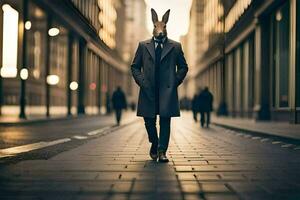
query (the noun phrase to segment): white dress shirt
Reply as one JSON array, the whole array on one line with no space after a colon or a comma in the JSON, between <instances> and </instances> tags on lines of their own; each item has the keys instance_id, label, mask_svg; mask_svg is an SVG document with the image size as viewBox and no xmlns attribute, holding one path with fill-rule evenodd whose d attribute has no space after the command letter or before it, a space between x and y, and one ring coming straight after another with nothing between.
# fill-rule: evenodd
<instances>
[{"instance_id":1,"label":"white dress shirt","mask_svg":"<svg viewBox=\"0 0 300 200\"><path fill-rule=\"evenodd\" d=\"M156 49L159 43L156 41L159 39L154 38L155 45L155 49ZM162 50L164 45L162 44L165 42L166 38L163 38L162 41L162 43L160 43Z\"/></svg>"}]
</instances>

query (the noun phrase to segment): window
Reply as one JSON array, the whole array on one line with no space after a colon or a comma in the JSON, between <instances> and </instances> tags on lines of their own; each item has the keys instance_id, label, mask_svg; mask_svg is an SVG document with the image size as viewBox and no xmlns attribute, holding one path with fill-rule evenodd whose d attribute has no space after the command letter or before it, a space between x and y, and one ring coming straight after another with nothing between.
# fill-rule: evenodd
<instances>
[{"instance_id":1,"label":"window","mask_svg":"<svg viewBox=\"0 0 300 200\"><path fill-rule=\"evenodd\" d=\"M254 87L254 81L255 79L254 74L255 76L254 70L255 66L254 64L255 58L254 41L254 35L251 35L249 39L249 79L248 77L249 84L248 88L249 92L248 97L248 105L250 109L253 109L254 105L254 94L255 96Z\"/></svg>"},{"instance_id":2,"label":"window","mask_svg":"<svg viewBox=\"0 0 300 200\"><path fill-rule=\"evenodd\" d=\"M235 111L240 112L241 110L241 84L241 56L242 54L241 49L239 46L234 52L234 75L233 80L234 78L234 91L235 107Z\"/></svg>"},{"instance_id":3,"label":"window","mask_svg":"<svg viewBox=\"0 0 300 200\"><path fill-rule=\"evenodd\" d=\"M49 55L49 73L47 76L47 81L51 86L51 91L50 104L55 108L56 106L62 107L66 106L67 98L66 83L68 60L68 55L69 51L68 46L68 38L69 32L65 27L61 26L59 22L53 19L51 22L49 31L52 30L58 30L56 34L49 36L49 46L50 50ZM55 109L52 109L54 114L56 112ZM51 35L51 32L48 31L48 35ZM66 112L64 109L61 113ZM52 111L49 112L52 113Z\"/></svg>"},{"instance_id":4,"label":"window","mask_svg":"<svg viewBox=\"0 0 300 200\"><path fill-rule=\"evenodd\" d=\"M45 89L44 84L45 78L46 56L46 52L47 30L47 15L44 10L39 7L30 1L28 3L28 17L25 21L26 39L26 56L25 60L26 66L29 72L28 82L30 83L27 88L26 94L28 97L27 105L40 106L45 104L45 98L44 91ZM28 109L28 113L42 112L41 110L37 111L29 107Z\"/></svg>"},{"instance_id":5,"label":"window","mask_svg":"<svg viewBox=\"0 0 300 200\"><path fill-rule=\"evenodd\" d=\"M231 111L233 110L234 101L233 100L233 53L229 53L231 54L227 54L226 57L225 69L226 73L225 81L226 89L226 101L228 106L228 110Z\"/></svg>"},{"instance_id":6,"label":"window","mask_svg":"<svg viewBox=\"0 0 300 200\"><path fill-rule=\"evenodd\" d=\"M44 73L46 58L45 60L46 55L44 54L46 51L47 28L47 17L44 11L32 3L29 3L29 8L28 6L29 14L28 19L25 23L25 28L27 32L26 36L27 44L27 48L26 53L27 55L26 64L30 74L29 78L30 76L37 80L42 81L44 80Z\"/></svg>"},{"instance_id":7,"label":"window","mask_svg":"<svg viewBox=\"0 0 300 200\"><path fill-rule=\"evenodd\" d=\"M273 57L272 55L273 61L273 96L274 106L282 108L289 107L289 61L290 63L289 56L289 47L290 21L289 2L286 2L282 7L272 14L271 23L272 21L273 45Z\"/></svg>"}]
</instances>

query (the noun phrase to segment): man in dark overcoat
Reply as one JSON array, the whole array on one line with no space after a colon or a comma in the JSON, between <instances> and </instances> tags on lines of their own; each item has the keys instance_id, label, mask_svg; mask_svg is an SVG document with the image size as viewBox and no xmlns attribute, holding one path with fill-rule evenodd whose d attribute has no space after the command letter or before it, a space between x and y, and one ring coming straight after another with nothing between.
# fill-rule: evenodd
<instances>
[{"instance_id":1,"label":"man in dark overcoat","mask_svg":"<svg viewBox=\"0 0 300 200\"><path fill-rule=\"evenodd\" d=\"M163 16L162 21L158 21L158 17L155 11L151 8L152 16L152 20L154 25L153 36L152 38L142 42L139 42L137 50L131 66L132 75L140 88L138 101L137 114L139 116L144 117L145 125L150 143L152 143L150 150L150 155L153 160L158 160L161 162L169 162L166 153L168 147L170 135L170 123L171 117L176 117L180 116L180 113L177 88L183 81L188 71L188 67L182 49L181 44L168 38L166 30L166 26L169 16L170 9ZM158 136L156 126L156 118L158 115L160 119L160 126L159 139Z\"/></svg>"},{"instance_id":2,"label":"man in dark overcoat","mask_svg":"<svg viewBox=\"0 0 300 200\"><path fill-rule=\"evenodd\" d=\"M199 106L200 116L201 117L200 119L201 127L204 127L205 122L208 129L210 122L210 114L213 110L213 94L209 91L208 87L204 87L206 88L202 91L200 93L198 96L198 101L197 101Z\"/></svg>"}]
</instances>

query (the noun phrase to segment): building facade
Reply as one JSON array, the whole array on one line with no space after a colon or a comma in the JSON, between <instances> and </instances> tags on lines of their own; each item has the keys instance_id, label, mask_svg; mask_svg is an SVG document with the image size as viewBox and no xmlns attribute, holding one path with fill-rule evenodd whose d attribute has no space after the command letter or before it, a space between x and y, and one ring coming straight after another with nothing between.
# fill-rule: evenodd
<instances>
[{"instance_id":1,"label":"building facade","mask_svg":"<svg viewBox=\"0 0 300 200\"><path fill-rule=\"evenodd\" d=\"M179 92L180 98L186 97L188 98L192 98L198 89L195 83L195 76L198 70L197 65L197 61L202 52L206 49L205 46L206 41L204 35L204 21L202 20L204 16L204 1L193 0L192 3L190 13L190 21L189 28L187 34L181 37L180 41L182 44L186 59L188 60L189 66L189 72L184 82L183 81L183 86L179 88Z\"/></svg>"},{"instance_id":2,"label":"building facade","mask_svg":"<svg viewBox=\"0 0 300 200\"><path fill-rule=\"evenodd\" d=\"M110 96L117 85L122 86L125 92L129 91L129 81L128 68L119 51L124 42L119 32L123 32L125 20L122 0L109 0L105 1L95 0L56 0L52 1L42 0L6 0L0 2L0 61L1 65L0 88L0 114L5 115L15 115L19 113L20 117L31 115L60 115L82 113L94 114L110 112Z\"/></svg>"},{"instance_id":3,"label":"building facade","mask_svg":"<svg viewBox=\"0 0 300 200\"><path fill-rule=\"evenodd\" d=\"M146 10L147 6L144 0L124 0L125 7L125 11L126 21L124 25L126 27L122 33L125 38L124 44L124 48L122 48L122 57L129 67L130 65L138 45L138 42L149 38L150 36L146 24ZM128 102L137 104L138 94L138 88L135 82L132 77L131 72L129 73L130 79L129 86L130 88L128 98Z\"/></svg>"},{"instance_id":4,"label":"building facade","mask_svg":"<svg viewBox=\"0 0 300 200\"><path fill-rule=\"evenodd\" d=\"M260 120L272 120L289 121L295 123L299 123L299 118L300 102L299 98L300 92L300 69L299 54L300 50L299 46L300 14L300 2L296 0L268 0L264 1L256 0L242 0L228 1L215 0L211 1L206 1L205 9L212 15L217 15L219 16L205 16L204 21L213 31L208 33L209 40L210 44L205 52L198 62L199 71L197 75L197 84L209 86L216 97L214 107L220 114L224 113L234 117L243 117L252 118ZM221 10L220 15L214 11ZM209 6L212 2L216 2L213 6ZM212 40L216 41L211 43Z\"/></svg>"}]
</instances>

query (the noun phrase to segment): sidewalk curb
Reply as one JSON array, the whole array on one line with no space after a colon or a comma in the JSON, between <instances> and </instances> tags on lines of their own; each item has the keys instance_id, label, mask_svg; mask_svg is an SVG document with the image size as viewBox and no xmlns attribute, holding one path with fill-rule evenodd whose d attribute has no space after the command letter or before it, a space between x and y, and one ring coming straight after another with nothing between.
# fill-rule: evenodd
<instances>
[{"instance_id":1,"label":"sidewalk curb","mask_svg":"<svg viewBox=\"0 0 300 200\"><path fill-rule=\"evenodd\" d=\"M280 135L276 135L272 133L260 131L251 130L234 126L232 125L227 125L220 123L216 122L212 122L214 125L228 129L235 131L237 131L243 133L247 133L256 136L265 137L270 138L276 140L280 140L287 143L291 143L293 144L300 145L300 138L296 138L287 136Z\"/></svg>"},{"instance_id":2,"label":"sidewalk curb","mask_svg":"<svg viewBox=\"0 0 300 200\"><path fill-rule=\"evenodd\" d=\"M47 117L39 119L27 119L29 120L24 119L23 121L11 122L0 122L0 127L8 127L15 126L30 125L39 123L43 123L59 121L70 120L74 119L87 118L92 117L96 117L105 116L103 115L91 115L82 114L78 115L63 116L59 117Z\"/></svg>"}]
</instances>

